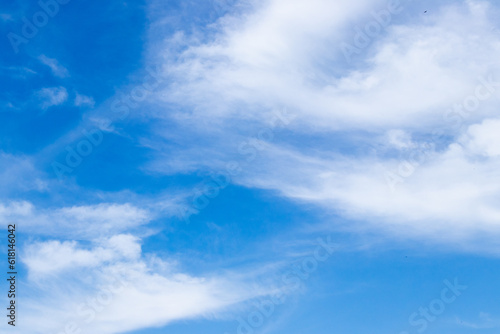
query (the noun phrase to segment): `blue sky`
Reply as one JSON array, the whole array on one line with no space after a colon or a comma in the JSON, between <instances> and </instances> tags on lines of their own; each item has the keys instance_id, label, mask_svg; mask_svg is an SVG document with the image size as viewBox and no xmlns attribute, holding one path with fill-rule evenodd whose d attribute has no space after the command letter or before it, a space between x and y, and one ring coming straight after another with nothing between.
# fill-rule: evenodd
<instances>
[{"instance_id":1,"label":"blue sky","mask_svg":"<svg viewBox=\"0 0 500 334\"><path fill-rule=\"evenodd\" d=\"M15 329L3 320L1 333L215 333L219 334L300 333L497 333L500 326L499 281L500 191L500 115L499 8L497 2L484 0L414 1L361 0L357 1L310 0L110 1L43 0L39 2L20 1L0 4L0 219L5 227L16 222L18 243L18 317Z\"/></svg>"}]
</instances>

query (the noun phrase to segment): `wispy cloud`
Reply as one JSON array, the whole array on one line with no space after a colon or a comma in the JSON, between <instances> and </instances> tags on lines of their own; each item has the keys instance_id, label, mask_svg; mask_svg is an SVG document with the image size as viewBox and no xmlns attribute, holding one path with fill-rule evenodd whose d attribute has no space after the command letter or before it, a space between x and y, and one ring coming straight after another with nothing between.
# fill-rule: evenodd
<instances>
[{"instance_id":1,"label":"wispy cloud","mask_svg":"<svg viewBox=\"0 0 500 334\"><path fill-rule=\"evenodd\" d=\"M42 55L38 57L38 58L42 64L48 66L51 70L54 76L61 78L69 77L69 73L67 69L59 63L56 59L47 57L48 56Z\"/></svg>"},{"instance_id":2,"label":"wispy cloud","mask_svg":"<svg viewBox=\"0 0 500 334\"><path fill-rule=\"evenodd\" d=\"M26 155L16 155L10 154L0 151L0 182L3 186L0 190L0 197L5 198L10 198L14 193L21 192L37 191L42 192L46 191L48 187L48 184L42 172L37 169L33 158Z\"/></svg>"},{"instance_id":3,"label":"wispy cloud","mask_svg":"<svg viewBox=\"0 0 500 334\"><path fill-rule=\"evenodd\" d=\"M95 102L93 98L88 96L82 95L78 93L77 92L75 98L74 102L75 106L79 106L79 107L83 106L87 106L93 108L95 104Z\"/></svg>"},{"instance_id":4,"label":"wispy cloud","mask_svg":"<svg viewBox=\"0 0 500 334\"><path fill-rule=\"evenodd\" d=\"M31 203L26 201L13 201L6 203L0 203L0 220L6 223L9 221L17 221L27 226L30 226L30 231L34 234L49 235L64 237L83 239L94 239L100 236L105 236L129 230L147 223L153 219L154 215L146 209L142 209L130 204L125 204L103 203L95 205L74 206L50 209L40 209Z\"/></svg>"}]
</instances>

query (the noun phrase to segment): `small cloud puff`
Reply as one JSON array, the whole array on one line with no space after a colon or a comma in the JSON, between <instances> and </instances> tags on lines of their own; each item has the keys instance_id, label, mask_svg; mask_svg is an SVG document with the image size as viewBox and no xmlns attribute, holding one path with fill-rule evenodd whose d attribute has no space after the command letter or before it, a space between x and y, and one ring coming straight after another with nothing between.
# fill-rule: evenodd
<instances>
[{"instance_id":1,"label":"small cloud puff","mask_svg":"<svg viewBox=\"0 0 500 334\"><path fill-rule=\"evenodd\" d=\"M467 136L469 140L467 147L473 152L487 157L496 157L500 156L500 132L498 131L500 127L500 119L485 119L481 124L477 124L470 126L467 132Z\"/></svg>"},{"instance_id":2,"label":"small cloud puff","mask_svg":"<svg viewBox=\"0 0 500 334\"><path fill-rule=\"evenodd\" d=\"M53 106L61 105L66 101L68 97L68 93L65 87L60 86L58 87L42 88L37 92L37 96L41 99L41 108L45 110Z\"/></svg>"}]
</instances>

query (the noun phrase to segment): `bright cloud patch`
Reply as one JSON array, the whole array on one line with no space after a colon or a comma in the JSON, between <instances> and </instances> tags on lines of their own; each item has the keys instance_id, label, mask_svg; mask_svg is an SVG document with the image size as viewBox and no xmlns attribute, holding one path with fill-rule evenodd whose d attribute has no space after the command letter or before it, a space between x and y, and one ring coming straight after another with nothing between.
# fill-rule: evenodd
<instances>
[{"instance_id":1,"label":"bright cloud patch","mask_svg":"<svg viewBox=\"0 0 500 334\"><path fill-rule=\"evenodd\" d=\"M263 117L265 108L286 106L297 112L301 124L308 124L319 130L338 130L386 127L414 127L416 123L426 126L442 121L442 114L438 111L448 108L472 92L478 83L478 77L485 77L498 68L498 60L493 56L500 51L500 40L487 16L489 5L470 1L468 6L444 9L426 22L421 22L408 26L394 24L386 28L386 32L372 47L373 54L366 58L364 69L339 71L347 63L338 47L340 43L353 38L352 34L341 33L350 20L371 10L384 9L383 5L375 1L358 2L351 5L322 0L306 3L299 1L287 1L286 5L280 1L274 0L256 8L254 13L241 18L221 20L218 26L221 32L210 43L189 45L180 62L168 65L168 76L175 75L178 79L175 89L164 93L161 98L183 104L188 101L199 117ZM492 111L480 110L482 115ZM246 114L240 108L249 108Z\"/></svg>"},{"instance_id":2,"label":"bright cloud patch","mask_svg":"<svg viewBox=\"0 0 500 334\"><path fill-rule=\"evenodd\" d=\"M78 249L76 241L54 241L32 244L26 251L23 261L28 266L30 275L37 277L42 277L48 275L59 275L61 272L69 270L84 270L97 267L103 264L118 261L124 259L133 259L139 257L141 252L140 246L137 242L136 238L130 235L117 235L101 241L103 245L97 247L92 250Z\"/></svg>"},{"instance_id":3,"label":"bright cloud patch","mask_svg":"<svg viewBox=\"0 0 500 334\"><path fill-rule=\"evenodd\" d=\"M470 138L468 142L466 142L471 151L489 157L496 157L500 156L500 119L487 119L480 124L474 125L469 128L467 132L468 137Z\"/></svg>"}]
</instances>

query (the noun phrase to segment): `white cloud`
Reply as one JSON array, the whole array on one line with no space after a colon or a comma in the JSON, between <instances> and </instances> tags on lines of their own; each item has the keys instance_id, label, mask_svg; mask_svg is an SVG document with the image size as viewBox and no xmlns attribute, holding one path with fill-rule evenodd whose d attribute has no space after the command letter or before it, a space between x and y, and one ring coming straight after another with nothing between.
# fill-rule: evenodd
<instances>
[{"instance_id":1,"label":"white cloud","mask_svg":"<svg viewBox=\"0 0 500 334\"><path fill-rule=\"evenodd\" d=\"M47 190L48 184L43 177L42 173L36 169L32 158L28 156L23 156L8 154L0 151L0 182L3 186L0 190L0 196L9 196L18 191L26 192L33 191L45 192Z\"/></svg>"},{"instance_id":2,"label":"white cloud","mask_svg":"<svg viewBox=\"0 0 500 334\"><path fill-rule=\"evenodd\" d=\"M105 263L110 263L126 259L136 259L140 256L141 248L136 237L129 235L116 235L99 241L97 246L91 250L79 248L76 241L68 241L62 242L58 241L40 242L35 243L28 246L25 251L22 260L24 264L28 266L30 276L38 278L46 276L59 276L61 272L71 270L83 270L94 269Z\"/></svg>"},{"instance_id":3,"label":"white cloud","mask_svg":"<svg viewBox=\"0 0 500 334\"><path fill-rule=\"evenodd\" d=\"M62 78L68 77L69 73L67 69L59 63L56 59L50 58L44 55L42 55L38 57L39 61L50 68L54 76Z\"/></svg>"},{"instance_id":4,"label":"white cloud","mask_svg":"<svg viewBox=\"0 0 500 334\"><path fill-rule=\"evenodd\" d=\"M68 99L68 94L66 88L61 86L57 87L43 88L37 91L37 96L42 100L41 107L42 109L46 109L50 107L60 105L64 103Z\"/></svg>"},{"instance_id":5,"label":"white cloud","mask_svg":"<svg viewBox=\"0 0 500 334\"><path fill-rule=\"evenodd\" d=\"M36 296L25 298L24 321L18 324L22 333L40 333L59 332L72 325L86 332L111 334L140 329L146 327L161 326L177 320L207 317L249 299L268 293L269 291L249 285L238 275L227 273L223 276L211 274L200 276L194 276L181 272L174 264L155 258L146 259L142 256L138 239L128 235L116 235L86 248L75 242L65 242L51 241L35 243L28 246L24 262L27 266L30 279L25 286L26 291L36 290Z\"/></svg>"},{"instance_id":6,"label":"white cloud","mask_svg":"<svg viewBox=\"0 0 500 334\"><path fill-rule=\"evenodd\" d=\"M31 203L27 202L13 202L6 205L0 205L0 217L2 217L4 222L8 221L12 217L21 216L25 216L30 215L33 211L33 206Z\"/></svg>"},{"instance_id":7,"label":"white cloud","mask_svg":"<svg viewBox=\"0 0 500 334\"><path fill-rule=\"evenodd\" d=\"M403 130L389 130L386 134L386 139L389 145L393 146L398 149L410 148L414 145L411 139L411 135Z\"/></svg>"},{"instance_id":8,"label":"white cloud","mask_svg":"<svg viewBox=\"0 0 500 334\"><path fill-rule=\"evenodd\" d=\"M496 157L500 156L500 119L486 119L480 124L470 126L466 134L469 138L468 143L466 138L467 147L473 152L489 157Z\"/></svg>"},{"instance_id":9,"label":"white cloud","mask_svg":"<svg viewBox=\"0 0 500 334\"><path fill-rule=\"evenodd\" d=\"M355 4L318 0L311 2L271 0L258 3L249 14L222 18L215 26L218 32L203 41L186 39L187 50L172 61L169 50L165 51L166 73L175 83L164 90L157 99L182 106L173 118L197 135L207 139L202 147L193 147L175 154L181 159L165 159L161 146L150 142L159 152L158 162L152 164L158 172L163 166L165 173L196 168L223 168L223 162L237 153L238 132L249 133L251 125L257 132L273 108L285 106L298 117L287 128L287 135L306 139L293 141L279 138L259 154L259 161L245 165L244 171L233 180L245 186L276 190L288 198L315 203L325 210L338 213L360 224L393 234L423 237L445 242L473 238L476 234L484 233L494 239L500 234L500 211L496 205L500 190L495 116L499 107L500 61L495 55L500 51L500 36L491 29L497 24L489 15L499 11L491 2L471 0L437 9L433 15L413 19L411 24L393 23L366 48L357 63L347 64L338 47L341 42L352 41L351 21L385 7L382 2L362 1ZM387 170L406 174L393 192L385 177ZM359 144L375 144L378 156L356 153ZM423 152L422 161L406 172L402 163ZM168 116L159 108L151 114L159 119L171 117L172 108L168 108ZM445 139L427 139L434 130L442 130ZM338 153L341 145L353 147L352 152ZM330 135L341 144L337 145L325 139ZM317 135L323 139L311 140L308 135ZM158 133L166 133L158 124ZM159 135L169 139L173 134Z\"/></svg>"},{"instance_id":10,"label":"white cloud","mask_svg":"<svg viewBox=\"0 0 500 334\"><path fill-rule=\"evenodd\" d=\"M462 145L452 143L443 151L437 151L430 145L424 150L411 150L404 158L364 157L349 157L340 155L299 153L274 146L261 153L262 157L249 169L244 170L241 176L236 177L235 181L246 186L280 191L283 196L304 202L316 203L327 211L340 214L356 223L350 227L355 230L363 226L390 234L403 237L421 237L442 242L451 242L472 240L482 235L484 250L500 236L500 210L496 202L500 195L499 155L488 155L478 159L477 154L485 151L472 151L469 147L476 147L477 138L473 138L468 142L464 141ZM393 188L387 178L390 171L395 182ZM479 125L473 125L469 128L477 130Z\"/></svg>"},{"instance_id":11,"label":"white cloud","mask_svg":"<svg viewBox=\"0 0 500 334\"><path fill-rule=\"evenodd\" d=\"M251 273L237 272L210 273L191 275L180 268L176 259L163 252L161 258L150 251L146 254L142 254L141 239L128 232L149 222L153 215L147 210L138 208L129 204L105 204L56 208L38 208L28 202L8 202L0 205L0 222L16 222L18 230L29 230L31 235L49 237L49 240L39 241L27 240L22 246L21 262L27 269L27 280L22 285L27 297L23 313L25 321L18 323L20 333L53 333L64 331L66 326L76 326L84 331L111 334L163 325L179 320L207 317L229 311L229 308L253 298L270 293L270 289L260 287L249 283L255 275ZM158 203L160 210L171 208L171 200ZM143 229L135 233L142 234Z\"/></svg>"},{"instance_id":12,"label":"white cloud","mask_svg":"<svg viewBox=\"0 0 500 334\"><path fill-rule=\"evenodd\" d=\"M487 14L490 9L474 1L467 6L443 10L441 14L426 22L417 22L410 25L392 25L387 28L387 34L381 34L373 45L367 48L370 52L361 69L350 69L338 47L342 41L353 39L353 32L344 33L351 20L384 7L380 1L361 1L351 4L321 0L310 2L273 0L265 2L249 15L219 21L220 34L205 44L194 43L183 54L180 62L169 63L167 75L176 78L176 84L162 94L164 100L191 107L195 116L207 118L233 117L262 119L264 110L270 107L285 106L297 111L301 124L313 126L317 130L336 130L349 128L412 127L418 122L421 126L442 122L442 114L435 112L449 107L474 90L479 76L487 77L500 63L493 55L500 51L500 39L492 30Z\"/></svg>"},{"instance_id":13,"label":"white cloud","mask_svg":"<svg viewBox=\"0 0 500 334\"><path fill-rule=\"evenodd\" d=\"M104 236L129 230L148 223L153 218L153 214L145 209L138 208L130 204L123 204L103 203L96 205L77 206L49 209L39 209L29 202L13 202L0 204L0 220L6 223L10 221L16 221L25 226L30 228L31 233L46 235L72 237L80 239L94 239L100 236Z\"/></svg>"},{"instance_id":14,"label":"white cloud","mask_svg":"<svg viewBox=\"0 0 500 334\"><path fill-rule=\"evenodd\" d=\"M75 106L88 106L92 108L94 107L95 103L94 99L91 97L79 94L80 93L76 93L75 99L74 102Z\"/></svg>"}]
</instances>

